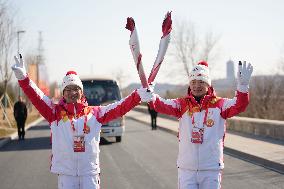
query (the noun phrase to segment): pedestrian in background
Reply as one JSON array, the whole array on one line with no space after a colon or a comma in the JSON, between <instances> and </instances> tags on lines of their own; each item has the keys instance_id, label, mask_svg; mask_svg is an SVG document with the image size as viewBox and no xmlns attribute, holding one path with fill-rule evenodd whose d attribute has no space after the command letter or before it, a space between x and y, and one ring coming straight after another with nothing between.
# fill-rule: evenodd
<instances>
[{"instance_id":1,"label":"pedestrian in background","mask_svg":"<svg viewBox=\"0 0 284 189\"><path fill-rule=\"evenodd\" d=\"M141 88L134 91L127 97L117 102L104 106L89 106L83 93L83 85L77 73L73 71L69 71L63 78L61 90L62 96L58 103L54 102L42 92L28 76L25 69L22 57L19 58L15 57L16 64L12 66L14 72L19 84L27 96L43 117L49 122L51 130L52 145L51 172L58 175L58 189L99 189L100 185L99 176L100 173L99 148L101 125L124 115L134 107L142 102L150 102L154 95L145 88Z\"/></svg>"},{"instance_id":2,"label":"pedestrian in background","mask_svg":"<svg viewBox=\"0 0 284 189\"><path fill-rule=\"evenodd\" d=\"M151 124L152 130L156 130L157 128L157 115L158 113L153 109L155 108L151 108L149 104L147 104L148 108L148 111L151 117Z\"/></svg>"},{"instance_id":3,"label":"pedestrian in background","mask_svg":"<svg viewBox=\"0 0 284 189\"><path fill-rule=\"evenodd\" d=\"M27 109L26 105L23 101L23 99L21 95L20 97L19 95L18 100L14 105L14 117L16 121L17 125L18 133L18 140L24 140L25 138L25 124L27 117Z\"/></svg>"},{"instance_id":4,"label":"pedestrian in background","mask_svg":"<svg viewBox=\"0 0 284 189\"><path fill-rule=\"evenodd\" d=\"M175 99L164 99L155 94L154 107L156 111L164 114L171 115L179 119L179 150L177 163L178 171L178 189L217 189L221 188L221 181L222 169L224 168L223 155L224 142L226 127L226 119L234 116L244 111L249 103L249 83L253 69L251 64L246 65L246 62L239 62L237 77L237 87L236 96L232 99L217 97L212 86L207 62L201 62L193 68L189 76L189 82L188 95L184 97Z\"/></svg>"}]
</instances>

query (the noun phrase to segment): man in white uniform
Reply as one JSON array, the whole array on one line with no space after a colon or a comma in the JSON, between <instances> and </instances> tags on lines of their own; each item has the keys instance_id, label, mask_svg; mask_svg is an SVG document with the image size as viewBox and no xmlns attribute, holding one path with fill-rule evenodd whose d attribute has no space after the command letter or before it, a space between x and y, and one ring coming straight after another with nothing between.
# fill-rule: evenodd
<instances>
[{"instance_id":1,"label":"man in white uniform","mask_svg":"<svg viewBox=\"0 0 284 189\"><path fill-rule=\"evenodd\" d=\"M207 63L203 61L194 67L191 72L189 78L189 86L187 96L176 99L164 99L156 95L156 99L154 102L154 109L158 112L174 116L179 119L179 151L177 163L178 169L178 183L179 189L216 189L221 188L221 174L224 167L223 158L223 150L225 133L226 129L225 125L226 119L236 115L245 110L249 102L249 94L248 96L249 82L253 69L250 63L247 67L246 63L239 62L239 67L237 81L237 87L236 96L232 99L223 98L217 97L212 86Z\"/></svg>"},{"instance_id":2,"label":"man in white uniform","mask_svg":"<svg viewBox=\"0 0 284 189\"><path fill-rule=\"evenodd\" d=\"M149 102L153 97L152 93L143 88L133 91L130 95L118 102L105 106L88 106L87 102L83 94L83 85L77 73L73 71L69 71L63 79L62 86L62 91L63 95L58 104L56 104L39 89L32 80L30 80L26 72L21 55L20 58L15 57L16 64L11 66L22 89L43 117L49 122L51 130L52 143L51 172L58 175L58 189L99 189L99 175L100 171L99 160L99 152L100 132L102 124L122 116L142 101Z\"/></svg>"}]
</instances>

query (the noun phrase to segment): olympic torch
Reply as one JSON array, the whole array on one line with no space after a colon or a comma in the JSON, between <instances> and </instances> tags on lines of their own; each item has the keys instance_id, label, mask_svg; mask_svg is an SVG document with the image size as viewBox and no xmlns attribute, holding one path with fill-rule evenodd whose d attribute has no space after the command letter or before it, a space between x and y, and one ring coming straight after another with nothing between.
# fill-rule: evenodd
<instances>
[{"instance_id":1,"label":"olympic torch","mask_svg":"<svg viewBox=\"0 0 284 189\"><path fill-rule=\"evenodd\" d=\"M139 43L138 36L134 20L132 17L128 17L127 20L126 29L130 30L131 32L129 43L129 44L133 58L135 62L136 68L138 72L142 85L145 88L149 88L148 82L143 68L142 61L142 55L140 52L140 48Z\"/></svg>"},{"instance_id":2,"label":"olympic torch","mask_svg":"<svg viewBox=\"0 0 284 189\"><path fill-rule=\"evenodd\" d=\"M167 13L165 16L162 26L162 30L163 34L160 41L158 53L150 74L148 79L148 83L151 84L154 80L157 74L164 59L170 40L170 36L172 28L171 12L167 12Z\"/></svg>"}]
</instances>

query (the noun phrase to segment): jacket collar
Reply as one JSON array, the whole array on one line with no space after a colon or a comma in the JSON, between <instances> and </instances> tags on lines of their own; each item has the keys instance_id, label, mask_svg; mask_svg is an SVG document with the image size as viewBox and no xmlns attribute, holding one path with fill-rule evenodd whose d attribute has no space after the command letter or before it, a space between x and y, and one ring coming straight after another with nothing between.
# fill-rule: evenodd
<instances>
[{"instance_id":1,"label":"jacket collar","mask_svg":"<svg viewBox=\"0 0 284 189\"><path fill-rule=\"evenodd\" d=\"M83 98L81 99L81 103L66 103L65 99L62 97L59 102L59 105L69 113L69 114L74 115L76 110L76 114L77 114L81 113L84 109L84 108L88 106L88 104L85 98Z\"/></svg>"},{"instance_id":2,"label":"jacket collar","mask_svg":"<svg viewBox=\"0 0 284 189\"><path fill-rule=\"evenodd\" d=\"M206 108L207 103L208 105L209 100L217 96L216 95L214 88L212 86L210 87L209 87L206 95L201 99L200 104L196 101L191 91L190 90L189 88L188 92L189 92L187 96L186 97L192 104L194 106L199 106L203 109Z\"/></svg>"}]
</instances>

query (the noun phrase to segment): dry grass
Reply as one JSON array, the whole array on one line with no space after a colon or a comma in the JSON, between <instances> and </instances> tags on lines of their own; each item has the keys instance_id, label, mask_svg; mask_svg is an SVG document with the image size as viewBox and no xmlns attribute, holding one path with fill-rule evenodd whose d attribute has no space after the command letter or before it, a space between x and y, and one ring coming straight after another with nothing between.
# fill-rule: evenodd
<instances>
[{"instance_id":1,"label":"dry grass","mask_svg":"<svg viewBox=\"0 0 284 189\"><path fill-rule=\"evenodd\" d=\"M0 138L3 138L8 136L12 134L13 133L17 132L17 129L16 122L13 115L13 110L10 108L6 109L6 111L8 118L11 124L11 128L9 125L7 119L3 119L4 115L2 110L0 110ZM28 112L28 117L26 123L26 125L34 121L35 120L41 116L35 108L32 108L31 111Z\"/></svg>"}]
</instances>

